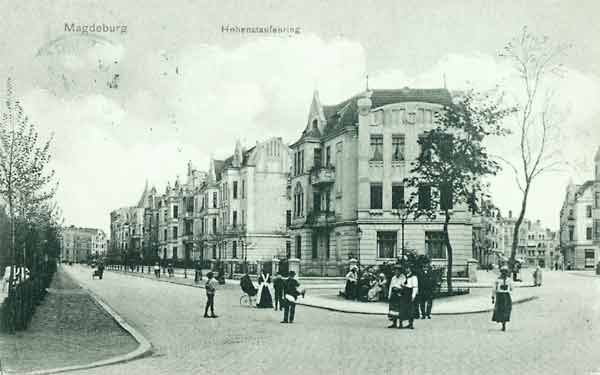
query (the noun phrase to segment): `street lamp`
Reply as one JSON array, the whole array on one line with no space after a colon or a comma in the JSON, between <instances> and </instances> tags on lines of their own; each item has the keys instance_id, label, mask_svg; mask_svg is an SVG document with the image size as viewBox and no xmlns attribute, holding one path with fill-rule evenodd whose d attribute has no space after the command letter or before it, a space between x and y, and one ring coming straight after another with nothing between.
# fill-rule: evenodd
<instances>
[{"instance_id":1,"label":"street lamp","mask_svg":"<svg viewBox=\"0 0 600 375\"><path fill-rule=\"evenodd\" d=\"M403 259L405 255L405 222L408 214L408 210L404 206L398 210L399 213L401 221L402 242L401 252ZM397 259L397 254L396 257Z\"/></svg>"},{"instance_id":2,"label":"street lamp","mask_svg":"<svg viewBox=\"0 0 600 375\"><path fill-rule=\"evenodd\" d=\"M357 231L358 247L357 256L358 254L358 260L359 270L360 268L361 249L360 244L361 238L363 233L360 227L357 227Z\"/></svg>"}]
</instances>

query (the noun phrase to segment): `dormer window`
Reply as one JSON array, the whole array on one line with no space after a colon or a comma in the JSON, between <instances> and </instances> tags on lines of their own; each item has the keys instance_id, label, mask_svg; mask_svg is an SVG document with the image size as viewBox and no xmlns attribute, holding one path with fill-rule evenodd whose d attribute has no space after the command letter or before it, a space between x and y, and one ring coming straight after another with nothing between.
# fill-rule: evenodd
<instances>
[{"instance_id":1,"label":"dormer window","mask_svg":"<svg viewBox=\"0 0 600 375\"><path fill-rule=\"evenodd\" d=\"M314 129L318 129L318 119L314 119L312 122L312 128Z\"/></svg>"}]
</instances>

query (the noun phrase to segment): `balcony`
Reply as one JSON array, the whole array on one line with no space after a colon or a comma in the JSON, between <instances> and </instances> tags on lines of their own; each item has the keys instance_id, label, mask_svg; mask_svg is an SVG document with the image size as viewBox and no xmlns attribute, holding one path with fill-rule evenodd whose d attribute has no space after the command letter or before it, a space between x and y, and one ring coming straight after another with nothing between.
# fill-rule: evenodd
<instances>
[{"instance_id":1,"label":"balcony","mask_svg":"<svg viewBox=\"0 0 600 375\"><path fill-rule=\"evenodd\" d=\"M228 234L240 234L244 232L245 232L245 225L238 224L236 225L226 225L225 228L225 233Z\"/></svg>"},{"instance_id":2,"label":"balcony","mask_svg":"<svg viewBox=\"0 0 600 375\"><path fill-rule=\"evenodd\" d=\"M307 216L306 220L306 224L317 227L327 226L335 223L335 211L311 211Z\"/></svg>"},{"instance_id":3,"label":"balcony","mask_svg":"<svg viewBox=\"0 0 600 375\"><path fill-rule=\"evenodd\" d=\"M320 185L333 184L335 181L335 170L333 166L322 166L320 167L316 166L311 169L310 174L310 178L311 184L316 186Z\"/></svg>"}]
</instances>

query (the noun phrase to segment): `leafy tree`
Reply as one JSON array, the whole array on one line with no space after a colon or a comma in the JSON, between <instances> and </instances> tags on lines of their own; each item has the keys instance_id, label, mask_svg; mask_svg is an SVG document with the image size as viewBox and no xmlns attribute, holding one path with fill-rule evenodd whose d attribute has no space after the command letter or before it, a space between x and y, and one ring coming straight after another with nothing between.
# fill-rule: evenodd
<instances>
[{"instance_id":1,"label":"leafy tree","mask_svg":"<svg viewBox=\"0 0 600 375\"><path fill-rule=\"evenodd\" d=\"M474 198L484 191L483 177L496 174L500 166L488 155L484 142L488 136L503 135L507 132L499 123L513 110L500 105L502 98L496 99L469 91L453 104L446 106L436 116L434 126L423 134L418 140L421 151L416 161L412 162L409 176L405 180L405 186L412 190L406 205L407 210L417 219L423 217L433 220L440 214L444 215L443 231L442 235L447 257L447 282L449 291L452 292L452 282L453 248L449 237L448 228L453 212L453 207L462 204L468 204L472 210L476 210L476 202Z\"/></svg>"},{"instance_id":2,"label":"leafy tree","mask_svg":"<svg viewBox=\"0 0 600 375\"><path fill-rule=\"evenodd\" d=\"M54 171L49 169L51 139L42 143L34 125L30 123L19 101L14 99L12 81L7 79L7 95L3 112L0 119L0 194L8 205L10 224L10 239L11 281L14 275L14 266L16 262L16 223L26 224L32 222L35 211L40 212L40 208L54 196L56 186L53 182L54 176Z\"/></svg>"}]
</instances>

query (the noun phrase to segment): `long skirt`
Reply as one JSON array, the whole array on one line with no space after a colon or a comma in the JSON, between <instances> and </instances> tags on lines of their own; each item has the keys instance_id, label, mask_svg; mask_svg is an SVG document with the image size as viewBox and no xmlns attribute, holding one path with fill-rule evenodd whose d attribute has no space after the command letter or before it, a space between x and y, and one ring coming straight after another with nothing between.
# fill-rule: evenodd
<instances>
[{"instance_id":1,"label":"long skirt","mask_svg":"<svg viewBox=\"0 0 600 375\"><path fill-rule=\"evenodd\" d=\"M492 318L492 321L497 322L506 322L510 321L510 317L512 308L512 302L511 297L509 293L497 293L496 296L494 310Z\"/></svg>"},{"instance_id":2,"label":"long skirt","mask_svg":"<svg viewBox=\"0 0 600 375\"><path fill-rule=\"evenodd\" d=\"M345 290L344 294L346 299L350 299L352 300L356 299L357 295L357 283L348 281L346 281Z\"/></svg>"},{"instance_id":3,"label":"long skirt","mask_svg":"<svg viewBox=\"0 0 600 375\"><path fill-rule=\"evenodd\" d=\"M400 313L402 302L399 292L392 291L391 295L389 299L389 305L388 318L391 320L395 320L400 318Z\"/></svg>"},{"instance_id":4,"label":"long skirt","mask_svg":"<svg viewBox=\"0 0 600 375\"><path fill-rule=\"evenodd\" d=\"M259 288L259 301L257 305L255 306L258 308L273 308L273 302L270 290L267 284L268 283L263 283Z\"/></svg>"},{"instance_id":5,"label":"long skirt","mask_svg":"<svg viewBox=\"0 0 600 375\"><path fill-rule=\"evenodd\" d=\"M415 315L415 307L412 300L412 288L403 288L401 294L401 298L399 320L410 320L414 319Z\"/></svg>"}]
</instances>

